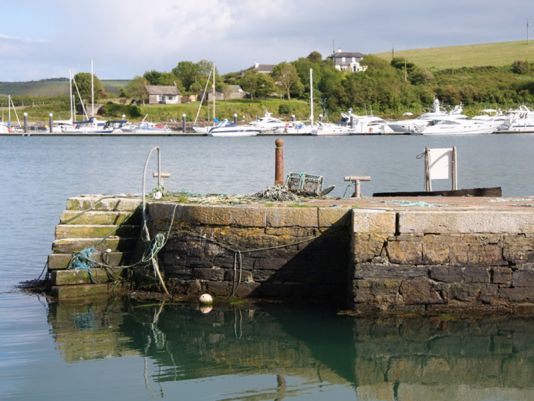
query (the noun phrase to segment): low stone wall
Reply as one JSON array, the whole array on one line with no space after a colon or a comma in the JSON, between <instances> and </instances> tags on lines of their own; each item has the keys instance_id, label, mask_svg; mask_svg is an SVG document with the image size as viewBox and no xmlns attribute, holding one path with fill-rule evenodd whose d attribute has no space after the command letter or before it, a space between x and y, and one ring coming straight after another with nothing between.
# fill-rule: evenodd
<instances>
[{"instance_id":1,"label":"low stone wall","mask_svg":"<svg viewBox=\"0 0 534 401\"><path fill-rule=\"evenodd\" d=\"M347 208L293 207L275 207L178 205L169 203L151 203L148 208L151 232L167 232L173 220L168 243L160 254L160 263L172 292L192 296L207 292L216 296L254 297L329 302L345 306L350 286L349 266L350 222Z\"/></svg>"},{"instance_id":2,"label":"low stone wall","mask_svg":"<svg viewBox=\"0 0 534 401\"><path fill-rule=\"evenodd\" d=\"M417 211L353 210L353 232L352 255L354 266L352 306L357 313L384 312L395 313L399 311L421 314L460 311L530 313L534 312L534 214L529 212L464 210L450 211Z\"/></svg>"}]
</instances>

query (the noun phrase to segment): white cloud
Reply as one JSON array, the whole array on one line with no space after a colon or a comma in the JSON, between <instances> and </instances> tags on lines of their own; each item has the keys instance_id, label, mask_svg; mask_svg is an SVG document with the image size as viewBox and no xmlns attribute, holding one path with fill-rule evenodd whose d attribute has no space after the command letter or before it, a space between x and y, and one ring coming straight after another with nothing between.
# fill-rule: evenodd
<instances>
[{"instance_id":1,"label":"white cloud","mask_svg":"<svg viewBox=\"0 0 534 401\"><path fill-rule=\"evenodd\" d=\"M393 43L396 49L520 39L524 34L525 11L529 11L529 0L509 0L506 4L495 0L450 0L444 3L425 0L376 0L372 2L360 0L154 0L96 0L82 4L68 0L48 0L47 9L54 10L46 24L38 23L42 34L28 33L29 39L5 30L0 36L0 51L7 62L0 64L0 80L35 79L51 76L68 69L87 70L91 59L95 60L97 74L104 78L128 78L150 69L170 70L178 61L207 59L214 61L222 72L235 71L257 62L274 63L306 55L313 50L318 50L324 54L331 51L333 39L337 46L350 50L366 52L387 51ZM3 18L25 20L31 25L33 16L7 15ZM48 39L32 39L31 36L41 36ZM35 76L37 70L45 75Z\"/></svg>"}]
</instances>

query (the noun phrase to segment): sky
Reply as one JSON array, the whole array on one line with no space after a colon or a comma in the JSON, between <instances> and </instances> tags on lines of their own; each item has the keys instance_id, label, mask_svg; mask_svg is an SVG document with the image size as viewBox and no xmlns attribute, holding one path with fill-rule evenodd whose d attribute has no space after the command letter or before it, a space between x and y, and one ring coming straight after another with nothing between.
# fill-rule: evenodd
<instances>
[{"instance_id":1,"label":"sky","mask_svg":"<svg viewBox=\"0 0 534 401\"><path fill-rule=\"evenodd\" d=\"M68 76L68 71L89 71L91 58L95 65L95 74L102 79L128 79L152 69L170 71L180 61L198 61L202 59L213 61L221 73L243 70L256 63L275 64L305 56L316 49L325 56L332 52L333 47L365 53L407 49L518 40L525 39L527 17L534 23L534 0L263 0L0 0L0 81L19 81ZM534 38L534 26L529 30Z\"/></svg>"}]
</instances>

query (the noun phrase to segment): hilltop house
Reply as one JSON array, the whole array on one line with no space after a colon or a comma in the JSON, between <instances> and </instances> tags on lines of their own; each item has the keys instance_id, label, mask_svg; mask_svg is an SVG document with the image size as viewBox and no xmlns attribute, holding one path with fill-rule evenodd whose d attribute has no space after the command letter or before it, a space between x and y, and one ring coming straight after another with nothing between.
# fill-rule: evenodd
<instances>
[{"instance_id":1,"label":"hilltop house","mask_svg":"<svg viewBox=\"0 0 534 401\"><path fill-rule=\"evenodd\" d=\"M367 66L361 65L360 63L364 56L364 54L357 52L345 52L340 49L337 49L330 58L333 60L334 66L337 70L341 71L362 72L367 70Z\"/></svg>"},{"instance_id":2,"label":"hilltop house","mask_svg":"<svg viewBox=\"0 0 534 401\"><path fill-rule=\"evenodd\" d=\"M255 63L254 65L246 70L244 71L251 71L256 72L262 74L270 74L272 73L275 66L276 65L270 64L263 64Z\"/></svg>"},{"instance_id":3,"label":"hilltop house","mask_svg":"<svg viewBox=\"0 0 534 401\"><path fill-rule=\"evenodd\" d=\"M149 104L177 104L181 103L180 94L177 88L173 85L147 85L146 88L148 93L149 99Z\"/></svg>"}]
</instances>

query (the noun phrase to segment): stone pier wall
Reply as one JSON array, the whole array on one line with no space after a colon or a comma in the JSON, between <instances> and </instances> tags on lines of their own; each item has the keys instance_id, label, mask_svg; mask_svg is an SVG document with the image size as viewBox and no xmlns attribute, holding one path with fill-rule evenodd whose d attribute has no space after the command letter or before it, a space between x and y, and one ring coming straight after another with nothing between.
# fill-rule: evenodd
<instances>
[{"instance_id":1,"label":"stone pier wall","mask_svg":"<svg viewBox=\"0 0 534 401\"><path fill-rule=\"evenodd\" d=\"M534 313L534 213L528 212L464 210L450 211L410 211L354 210L353 217L352 257L354 264L352 308L361 315L376 312L396 313L400 311L427 314L455 311Z\"/></svg>"},{"instance_id":2,"label":"stone pier wall","mask_svg":"<svg viewBox=\"0 0 534 401\"><path fill-rule=\"evenodd\" d=\"M172 292L192 296L207 292L217 297L227 297L233 294L239 297L254 297L328 302L346 306L347 294L351 286L349 270L350 262L350 221L347 208L289 207L274 207L178 205L167 203L153 203L148 206L151 232L167 232L174 212L174 219L167 244L160 254L160 262Z\"/></svg>"}]
</instances>

